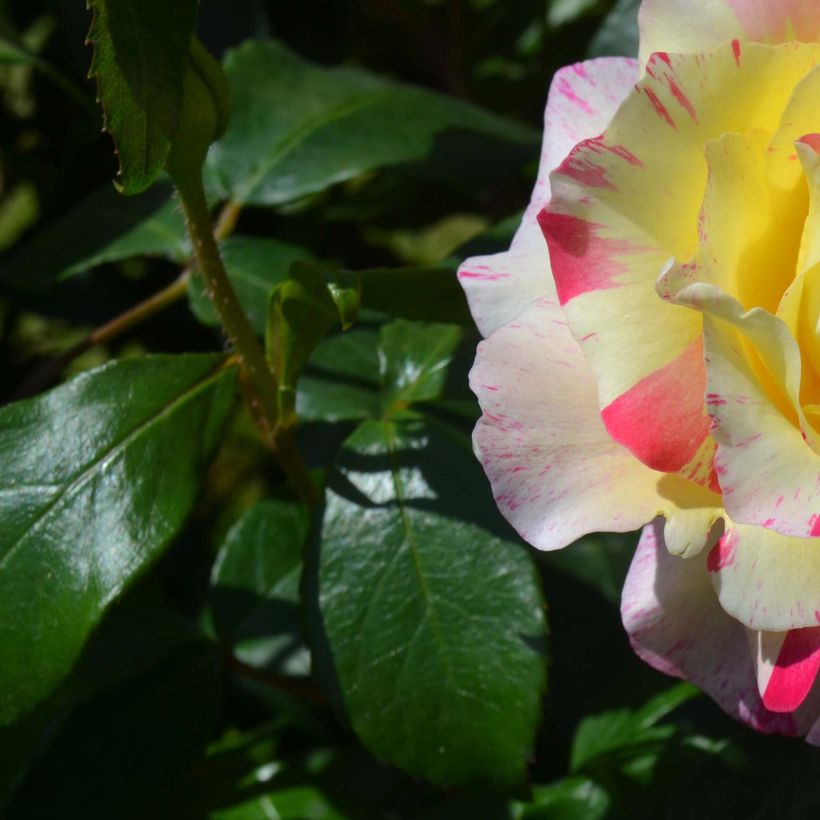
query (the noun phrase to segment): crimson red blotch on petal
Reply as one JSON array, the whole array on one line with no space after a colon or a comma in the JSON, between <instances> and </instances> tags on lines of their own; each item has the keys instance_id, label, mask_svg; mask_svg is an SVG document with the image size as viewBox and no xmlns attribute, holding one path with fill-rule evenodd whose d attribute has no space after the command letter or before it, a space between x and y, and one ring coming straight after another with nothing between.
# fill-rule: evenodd
<instances>
[{"instance_id":1,"label":"crimson red blotch on petal","mask_svg":"<svg viewBox=\"0 0 820 820\"><path fill-rule=\"evenodd\" d=\"M628 268L622 260L624 256L641 252L641 248L626 240L610 239L599 236L602 226L571 215L553 212L548 207L539 214L538 220L548 245L552 271L558 297L562 306L574 298L588 292L618 287L615 277L626 272Z\"/></svg>"},{"instance_id":2,"label":"crimson red blotch on petal","mask_svg":"<svg viewBox=\"0 0 820 820\"><path fill-rule=\"evenodd\" d=\"M717 572L730 566L734 563L738 540L737 534L735 530L731 530L722 536L709 553L707 560L707 569L713 573Z\"/></svg>"},{"instance_id":3,"label":"crimson red blotch on petal","mask_svg":"<svg viewBox=\"0 0 820 820\"><path fill-rule=\"evenodd\" d=\"M772 712L783 713L793 712L801 705L811 690L820 669L820 626L802 629L795 629L788 632L779 652L777 660L763 694L764 705Z\"/></svg>"},{"instance_id":4,"label":"crimson red blotch on petal","mask_svg":"<svg viewBox=\"0 0 820 820\"><path fill-rule=\"evenodd\" d=\"M703 361L703 339L697 337L678 357L636 384L602 411L603 420L612 438L628 448L645 464L653 469L665 472L676 472L684 468L694 457L710 430L711 422L704 409L704 397L706 386L706 372Z\"/></svg>"}]
</instances>

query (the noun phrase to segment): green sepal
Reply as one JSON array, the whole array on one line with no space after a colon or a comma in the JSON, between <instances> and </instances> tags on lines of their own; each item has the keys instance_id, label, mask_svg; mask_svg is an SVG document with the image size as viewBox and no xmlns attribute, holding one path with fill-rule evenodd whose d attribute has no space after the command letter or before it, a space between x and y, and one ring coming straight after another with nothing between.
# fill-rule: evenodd
<instances>
[{"instance_id":1,"label":"green sepal","mask_svg":"<svg viewBox=\"0 0 820 820\"><path fill-rule=\"evenodd\" d=\"M296 389L299 378L312 352L333 326L338 323L345 329L350 327L358 311L360 299L359 288L355 275L343 273L328 274L317 266L304 262L296 262L291 266L288 279L271 292L268 308L268 319L266 333L266 350L268 361L277 377L279 386L279 418L282 426L291 427L296 423Z\"/></svg>"},{"instance_id":2,"label":"green sepal","mask_svg":"<svg viewBox=\"0 0 820 820\"><path fill-rule=\"evenodd\" d=\"M174 181L187 178L194 174L199 177L210 145L224 134L228 126L231 107L230 87L226 76L221 67L197 38L193 36L184 79L182 103L178 128L173 136L166 166Z\"/></svg>"}]
</instances>

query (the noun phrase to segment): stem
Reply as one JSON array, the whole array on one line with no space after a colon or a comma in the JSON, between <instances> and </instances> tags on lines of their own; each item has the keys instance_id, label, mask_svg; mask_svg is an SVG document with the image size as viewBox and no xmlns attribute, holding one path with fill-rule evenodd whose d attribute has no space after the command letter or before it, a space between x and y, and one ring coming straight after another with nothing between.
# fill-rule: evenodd
<instances>
[{"instance_id":1,"label":"stem","mask_svg":"<svg viewBox=\"0 0 820 820\"><path fill-rule=\"evenodd\" d=\"M189 265L172 284L96 329L78 343L56 358L45 363L32 372L29 376L9 397L9 401L17 401L36 395L49 387L57 381L62 371L77 358L92 348L109 342L178 301L185 296L194 268ZM222 241L233 233L242 209L241 204L229 202L224 205L219 214L214 231L217 240Z\"/></svg>"},{"instance_id":2,"label":"stem","mask_svg":"<svg viewBox=\"0 0 820 820\"><path fill-rule=\"evenodd\" d=\"M37 394L55 382L64 368L81 355L96 346L105 344L173 304L186 294L191 274L191 268L187 268L176 280L144 301L131 308L93 331L86 337L56 358L34 371L11 395L10 400L17 401Z\"/></svg>"},{"instance_id":3,"label":"stem","mask_svg":"<svg viewBox=\"0 0 820 820\"><path fill-rule=\"evenodd\" d=\"M237 298L223 265L215 239L203 186L200 178L188 177L176 181L191 238L199 271L203 279L206 292L212 302L231 343L238 354L243 372L255 398L262 410L262 417L272 432L276 427L278 385L267 364L263 351Z\"/></svg>"},{"instance_id":4,"label":"stem","mask_svg":"<svg viewBox=\"0 0 820 820\"><path fill-rule=\"evenodd\" d=\"M251 413L267 444L292 482L303 501L311 505L317 501L317 491L298 452L287 435L278 429L278 381L268 365L263 351L239 302L223 265L214 235L200 172L194 174L180 173L173 176L179 193L193 245L198 269L205 285L205 290L212 302L227 335L238 356L242 373L242 382L248 394ZM224 221L230 225L232 210Z\"/></svg>"},{"instance_id":5,"label":"stem","mask_svg":"<svg viewBox=\"0 0 820 820\"><path fill-rule=\"evenodd\" d=\"M233 233L242 211L242 204L232 201L227 201L219 213L213 232L217 242L221 242Z\"/></svg>"}]
</instances>

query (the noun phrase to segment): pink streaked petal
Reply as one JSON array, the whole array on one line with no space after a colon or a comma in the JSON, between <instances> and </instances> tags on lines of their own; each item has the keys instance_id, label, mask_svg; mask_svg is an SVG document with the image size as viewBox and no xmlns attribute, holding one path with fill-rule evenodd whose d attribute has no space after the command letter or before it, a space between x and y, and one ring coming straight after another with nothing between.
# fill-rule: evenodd
<instances>
[{"instance_id":1,"label":"pink streaked petal","mask_svg":"<svg viewBox=\"0 0 820 820\"><path fill-rule=\"evenodd\" d=\"M783 633L757 633L756 655L758 668L757 680L764 704L770 711L778 713L792 713L802 705L813 689L820 666L820 627L793 630Z\"/></svg>"},{"instance_id":2,"label":"pink streaked petal","mask_svg":"<svg viewBox=\"0 0 820 820\"><path fill-rule=\"evenodd\" d=\"M769 129L790 102L792 86L783 78L801 79L818 62L820 47L804 45L775 49L753 43L744 48L739 68L736 51L728 41L711 53L691 55L657 53L647 65L646 72L619 109L602 138L583 141L551 176L552 197L540 219L548 240L556 288L573 335L578 340L597 379L600 405L610 432L650 468L683 472L708 439L709 421L703 407L705 366L692 342L702 335L703 319L676 306L658 303L654 282L669 259L690 259L699 246L698 224L708 173L703 146L729 131L745 132ZM715 487L709 464L702 464L702 483ZM680 436L681 451L672 445L671 435ZM656 398L660 398L665 412L658 412Z\"/></svg>"},{"instance_id":3,"label":"pink streaked petal","mask_svg":"<svg viewBox=\"0 0 820 820\"><path fill-rule=\"evenodd\" d=\"M788 41L815 42L820 38L820 8L815 0L643 0L639 18L641 34L641 60L646 61L650 54L660 51L690 53L709 51L724 42L734 39L738 65L742 60L743 43L753 41L776 44Z\"/></svg>"},{"instance_id":4,"label":"pink streaked petal","mask_svg":"<svg viewBox=\"0 0 820 820\"><path fill-rule=\"evenodd\" d=\"M688 560L669 555L663 542L662 522L657 521L645 527L626 580L622 600L622 618L634 649L642 659L663 673L688 680L705 690L725 711L760 731L792 735L806 732L817 714L816 709L810 713L779 714L766 708L758 691L755 668L748 645L745 628L722 610L709 580L705 552Z\"/></svg>"},{"instance_id":5,"label":"pink streaked petal","mask_svg":"<svg viewBox=\"0 0 820 820\"><path fill-rule=\"evenodd\" d=\"M747 41L758 41L775 44L793 40L804 42L816 42L820 37L820 8L815 0L778 0L774 3L769 0L725 0L742 26Z\"/></svg>"},{"instance_id":6,"label":"pink streaked petal","mask_svg":"<svg viewBox=\"0 0 820 820\"><path fill-rule=\"evenodd\" d=\"M820 625L820 552L817 539L787 537L762 527L737 524L726 517L726 532L708 554L707 567L722 606L732 616L751 629L784 634L789 630L803 630Z\"/></svg>"},{"instance_id":7,"label":"pink streaked petal","mask_svg":"<svg viewBox=\"0 0 820 820\"><path fill-rule=\"evenodd\" d=\"M703 361L703 341L699 338L691 343L678 358L645 378L602 410L602 416L607 429L615 440L627 447L646 465L659 471L676 472L684 468L695 456L709 432L711 422L705 410L706 372ZM646 424L650 416L662 420L660 425Z\"/></svg>"},{"instance_id":8,"label":"pink streaked petal","mask_svg":"<svg viewBox=\"0 0 820 820\"><path fill-rule=\"evenodd\" d=\"M517 320L506 325L481 344L470 382L484 413L474 433L475 448L491 482L499 509L525 539L540 549L559 549L585 534L601 530L626 532L637 528L674 503L660 498L658 484L664 477L642 466L630 453L609 438L598 412L594 379L557 306L545 300L532 304Z\"/></svg>"},{"instance_id":9,"label":"pink streaked petal","mask_svg":"<svg viewBox=\"0 0 820 820\"><path fill-rule=\"evenodd\" d=\"M479 330L485 337L518 315L530 302L542 297L554 298L554 289L545 242L536 222L537 216L550 197L549 174L581 140L598 135L605 129L618 107L638 78L639 71L637 61L624 58L600 58L559 69L553 81L545 114L545 134L538 177L528 210L508 252L466 260L458 272Z\"/></svg>"},{"instance_id":10,"label":"pink streaked petal","mask_svg":"<svg viewBox=\"0 0 820 820\"><path fill-rule=\"evenodd\" d=\"M548 246L556 289L560 303L564 305L573 299L586 293L618 287L618 275L629 271L629 257L640 252L641 248L630 241L603 236L604 226L574 216L545 209L537 217Z\"/></svg>"}]
</instances>

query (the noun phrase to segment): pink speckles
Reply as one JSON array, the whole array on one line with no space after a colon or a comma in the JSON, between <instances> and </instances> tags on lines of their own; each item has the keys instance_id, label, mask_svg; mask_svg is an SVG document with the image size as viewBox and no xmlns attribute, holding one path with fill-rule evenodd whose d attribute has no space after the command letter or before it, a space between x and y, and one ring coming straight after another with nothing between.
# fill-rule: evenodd
<instances>
[{"instance_id":1,"label":"pink speckles","mask_svg":"<svg viewBox=\"0 0 820 820\"><path fill-rule=\"evenodd\" d=\"M771 711L779 713L793 712L802 704L812 687L820 669L820 626L802 629L790 630L786 635L770 678L763 694L764 705Z\"/></svg>"},{"instance_id":2,"label":"pink speckles","mask_svg":"<svg viewBox=\"0 0 820 820\"><path fill-rule=\"evenodd\" d=\"M590 156L590 152L585 150L587 143L580 143L574 147L555 173L571 178L583 186L598 189L617 190L607 176L607 169L600 165L596 164Z\"/></svg>"},{"instance_id":3,"label":"pink speckles","mask_svg":"<svg viewBox=\"0 0 820 820\"><path fill-rule=\"evenodd\" d=\"M558 93L580 109L585 113L594 116L597 112L586 100L578 96L570 82L564 76L558 76L556 83L556 89Z\"/></svg>"},{"instance_id":4,"label":"pink speckles","mask_svg":"<svg viewBox=\"0 0 820 820\"><path fill-rule=\"evenodd\" d=\"M646 87L642 89L649 100L658 116L665 120L670 127L677 128L674 121L666 107L652 89Z\"/></svg>"},{"instance_id":5,"label":"pink speckles","mask_svg":"<svg viewBox=\"0 0 820 820\"><path fill-rule=\"evenodd\" d=\"M722 398L719 394L715 393L706 393L706 404L711 407L723 406L727 404L726 399Z\"/></svg>"},{"instance_id":6,"label":"pink speckles","mask_svg":"<svg viewBox=\"0 0 820 820\"><path fill-rule=\"evenodd\" d=\"M584 140L575 145L554 173L573 179L585 187L596 189L616 190L616 185L608 178L608 171L612 169L606 155L614 156L635 168L644 168L644 162L624 145L610 144L606 143L606 134L595 138Z\"/></svg>"},{"instance_id":7,"label":"pink speckles","mask_svg":"<svg viewBox=\"0 0 820 820\"><path fill-rule=\"evenodd\" d=\"M809 522L810 528L810 537L816 537L820 536L820 516L816 515L813 515Z\"/></svg>"},{"instance_id":8,"label":"pink speckles","mask_svg":"<svg viewBox=\"0 0 820 820\"><path fill-rule=\"evenodd\" d=\"M718 572L732 565L735 560L738 541L738 536L736 530L730 530L723 535L709 553L707 560L707 570L712 573Z\"/></svg>"},{"instance_id":9,"label":"pink speckles","mask_svg":"<svg viewBox=\"0 0 820 820\"><path fill-rule=\"evenodd\" d=\"M735 61L738 68L742 67L741 66L742 50L741 42L737 39L733 39L731 45Z\"/></svg>"},{"instance_id":10,"label":"pink speckles","mask_svg":"<svg viewBox=\"0 0 820 820\"><path fill-rule=\"evenodd\" d=\"M509 273L471 271L461 270L457 273L460 279L473 279L493 282L503 280L509 278Z\"/></svg>"},{"instance_id":11,"label":"pink speckles","mask_svg":"<svg viewBox=\"0 0 820 820\"><path fill-rule=\"evenodd\" d=\"M698 123L699 121L695 108L685 93L675 81L668 77L667 81L670 91L681 106L695 123Z\"/></svg>"},{"instance_id":12,"label":"pink speckles","mask_svg":"<svg viewBox=\"0 0 820 820\"><path fill-rule=\"evenodd\" d=\"M595 153L601 154L607 152L625 161L634 167L639 168L643 168L644 164L635 154L622 145L611 145L606 142L606 134L601 136L587 140L579 146Z\"/></svg>"}]
</instances>

